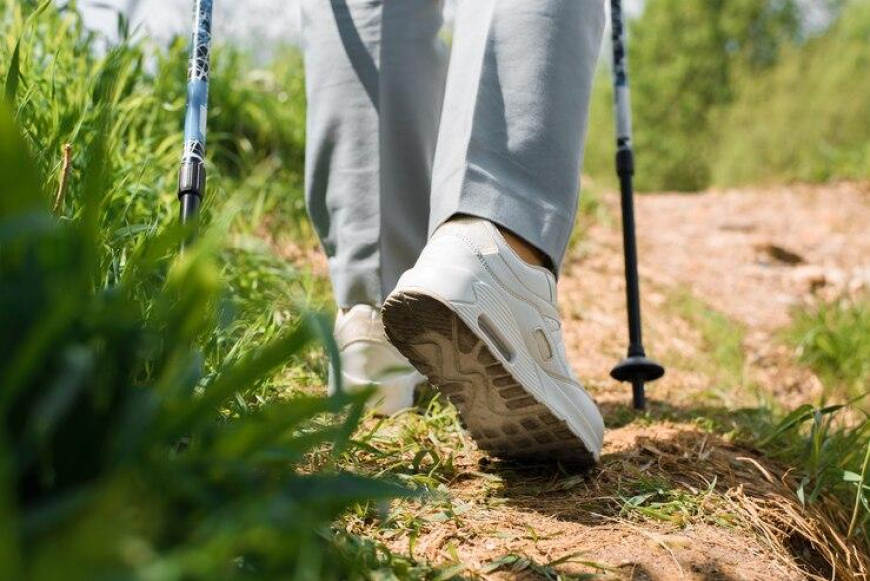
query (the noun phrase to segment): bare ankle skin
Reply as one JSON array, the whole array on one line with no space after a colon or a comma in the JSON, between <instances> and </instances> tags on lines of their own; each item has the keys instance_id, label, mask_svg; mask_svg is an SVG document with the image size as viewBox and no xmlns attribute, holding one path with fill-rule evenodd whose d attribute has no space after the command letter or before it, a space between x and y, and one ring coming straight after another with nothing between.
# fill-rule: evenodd
<instances>
[{"instance_id":1,"label":"bare ankle skin","mask_svg":"<svg viewBox=\"0 0 870 581\"><path fill-rule=\"evenodd\" d=\"M541 251L511 231L497 224L493 223L511 248L521 259L531 265L540 267L551 268L551 263L549 257ZM463 217L464 216L460 214L448 221Z\"/></svg>"},{"instance_id":2,"label":"bare ankle skin","mask_svg":"<svg viewBox=\"0 0 870 581\"><path fill-rule=\"evenodd\" d=\"M512 232L497 225L496 226L510 247L516 252L518 256L526 262L535 266L548 267L549 260L545 254Z\"/></svg>"}]
</instances>

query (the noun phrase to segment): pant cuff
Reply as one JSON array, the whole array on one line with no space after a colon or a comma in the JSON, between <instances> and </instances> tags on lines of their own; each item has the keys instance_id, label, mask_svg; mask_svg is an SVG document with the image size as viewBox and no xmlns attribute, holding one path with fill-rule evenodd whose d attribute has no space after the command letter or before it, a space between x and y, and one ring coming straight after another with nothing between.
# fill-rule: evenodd
<instances>
[{"instance_id":1,"label":"pant cuff","mask_svg":"<svg viewBox=\"0 0 870 581\"><path fill-rule=\"evenodd\" d=\"M575 220L576 209L557 208L545 202L543 195L537 196L529 192L515 192L498 183L494 177L478 166L470 164L466 169L460 197L454 204L438 205L437 214L433 216L431 232L457 214L470 215L490 221L512 232L545 254L550 260L556 275L559 271L566 252Z\"/></svg>"},{"instance_id":2,"label":"pant cuff","mask_svg":"<svg viewBox=\"0 0 870 581\"><path fill-rule=\"evenodd\" d=\"M329 265L334 296L339 309L348 309L360 304L370 305L378 308L382 306L385 298L377 268L370 265L352 266L345 264L339 264L331 260Z\"/></svg>"}]
</instances>

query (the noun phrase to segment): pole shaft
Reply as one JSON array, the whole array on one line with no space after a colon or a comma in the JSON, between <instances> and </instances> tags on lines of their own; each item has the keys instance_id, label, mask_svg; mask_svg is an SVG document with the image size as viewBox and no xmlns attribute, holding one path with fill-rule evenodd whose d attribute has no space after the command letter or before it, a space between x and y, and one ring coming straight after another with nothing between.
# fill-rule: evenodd
<instances>
[{"instance_id":1,"label":"pole shaft","mask_svg":"<svg viewBox=\"0 0 870 581\"><path fill-rule=\"evenodd\" d=\"M616 163L620 184L625 264L626 292L630 346L628 356L643 356L642 331L639 282L633 183L634 163L631 105L627 60L627 42L622 0L611 0L614 87L614 101L616 120L616 138L617 146Z\"/></svg>"},{"instance_id":2,"label":"pole shaft","mask_svg":"<svg viewBox=\"0 0 870 581\"><path fill-rule=\"evenodd\" d=\"M621 178L622 183L621 204L623 220L623 239L625 254L625 270L627 307L629 334L629 356L641 356L645 355L643 347L638 266L633 197L632 187L629 179Z\"/></svg>"},{"instance_id":3,"label":"pole shaft","mask_svg":"<svg viewBox=\"0 0 870 581\"><path fill-rule=\"evenodd\" d=\"M181 203L181 222L185 223L195 220L205 191L206 181L205 155L206 147L206 124L208 101L213 6L213 0L194 0L194 19L188 75L187 100L184 135L184 144L179 175L178 197Z\"/></svg>"}]
</instances>

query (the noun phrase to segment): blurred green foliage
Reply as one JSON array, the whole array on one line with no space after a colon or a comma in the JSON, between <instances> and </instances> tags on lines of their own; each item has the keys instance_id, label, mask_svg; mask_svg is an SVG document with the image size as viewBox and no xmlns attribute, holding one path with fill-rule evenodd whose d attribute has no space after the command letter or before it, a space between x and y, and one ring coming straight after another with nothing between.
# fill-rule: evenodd
<instances>
[{"instance_id":1,"label":"blurred green foliage","mask_svg":"<svg viewBox=\"0 0 870 581\"><path fill-rule=\"evenodd\" d=\"M315 398L277 391L276 375L323 362L322 350L336 354L328 319L298 307L310 281L281 260L252 233L307 237L300 193L304 106L298 57L291 55L270 71L255 70L243 55L226 48L217 52L214 93L220 105L211 110L212 178L204 218L211 220L205 236L181 258L176 250L184 234L176 224L175 180L180 154L186 51L183 40L150 54L141 42L126 40L103 51L73 8L17 2L0 4L0 72L5 80L5 101L0 106L0 347L6 356L0 361L0 579L360 579L377 569L412 571L415 565L332 527L350 509L406 494L404 488L341 471L339 461L355 444L351 438L363 411L363 397ZM72 164L68 180L63 180L63 145L71 144Z\"/></svg>"},{"instance_id":2,"label":"blurred green foliage","mask_svg":"<svg viewBox=\"0 0 870 581\"><path fill-rule=\"evenodd\" d=\"M647 0L643 14L631 23L629 45L635 120L638 189L642 191L697 191L713 185L864 179L870 174L870 87L859 81L870 60L870 6L863 0L836 1L831 9L838 16L831 27L809 35L804 8L811 3L788 0ZM585 169L595 180L613 184L612 90L607 70L596 80Z\"/></svg>"},{"instance_id":3,"label":"blurred green foliage","mask_svg":"<svg viewBox=\"0 0 870 581\"><path fill-rule=\"evenodd\" d=\"M787 49L776 66L766 74L755 77L747 75L740 79L739 99L721 115L718 151L714 172L715 182L724 185L737 185L747 183L778 183L794 181L821 182L840 179L866 179L870 174L870 85L862 81L870 65L870 2L856 0L847 3L835 25L823 35Z\"/></svg>"},{"instance_id":4,"label":"blurred green foliage","mask_svg":"<svg viewBox=\"0 0 870 581\"><path fill-rule=\"evenodd\" d=\"M745 70L756 74L775 63L782 43L787 41L797 32L796 9L792 2L779 0L651 0L644 15L631 30L634 34L630 54L636 75L632 84L636 95L635 110L639 130L637 136L639 188L650 190L698 190L709 184L717 140L716 115L720 108L728 105L735 96L735 78Z\"/></svg>"},{"instance_id":5,"label":"blurred green foliage","mask_svg":"<svg viewBox=\"0 0 870 581\"><path fill-rule=\"evenodd\" d=\"M108 139L105 188L96 217L100 240L101 284L118 282L139 242L175 221L177 172L183 138L180 126L186 99L187 39L178 39L166 49L127 39L105 52L97 34L87 30L75 9L51 7L35 17L24 2L8 4L1 24L6 49L0 52L3 76L17 79L14 114L34 155L40 180L62 218L75 221L82 217L82 194L89 176L85 169L88 148L97 135ZM209 190L203 212L206 228L222 241L216 249L221 276L232 290L248 289L255 292L225 293L217 306L227 326L224 332L206 337L206 368L212 372L224 359L272 337L292 319L299 297L310 295L311 276L297 271L265 247L264 238L283 244L309 244L313 237L305 215L302 185L305 101L301 59L293 51L282 55L272 68L256 68L243 54L228 48L217 48L213 65L212 102L209 118ZM64 146L70 144L72 163L67 186L59 196ZM20 41L19 75L13 75L14 51ZM93 101L104 83L105 101L98 107ZM155 275L149 291L163 279ZM111 108L111 116L103 116L105 106ZM321 296L318 306L326 306Z\"/></svg>"}]
</instances>

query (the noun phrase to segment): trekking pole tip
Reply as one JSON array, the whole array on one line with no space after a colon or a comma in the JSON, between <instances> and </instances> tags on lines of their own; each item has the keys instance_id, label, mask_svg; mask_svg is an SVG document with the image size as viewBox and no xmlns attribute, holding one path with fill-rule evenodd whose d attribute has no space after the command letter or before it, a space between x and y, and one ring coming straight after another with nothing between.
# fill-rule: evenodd
<instances>
[{"instance_id":1,"label":"trekking pole tip","mask_svg":"<svg viewBox=\"0 0 870 581\"><path fill-rule=\"evenodd\" d=\"M645 383L657 380L664 376L666 370L660 364L642 355L630 355L614 367L611 373L611 377L619 382L632 383L634 407L638 410L644 410L646 405Z\"/></svg>"}]
</instances>

